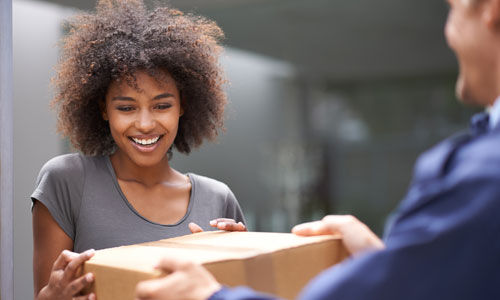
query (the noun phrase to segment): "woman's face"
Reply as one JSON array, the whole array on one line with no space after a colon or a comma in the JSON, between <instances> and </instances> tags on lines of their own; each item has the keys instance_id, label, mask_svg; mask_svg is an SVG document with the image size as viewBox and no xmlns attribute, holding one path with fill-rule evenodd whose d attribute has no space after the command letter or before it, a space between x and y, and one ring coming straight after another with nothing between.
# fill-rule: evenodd
<instances>
[{"instance_id":1,"label":"woman's face","mask_svg":"<svg viewBox=\"0 0 500 300\"><path fill-rule=\"evenodd\" d=\"M141 70L134 74L136 79L137 87L132 87L124 80L112 82L108 88L105 99L105 107L103 111L103 118L109 121L110 130L113 138L118 148L116 154L122 156L138 166L151 167L167 159L166 154L175 139L178 128L179 119L183 112L179 92L173 78L167 73L163 73L161 82Z\"/></svg>"}]
</instances>

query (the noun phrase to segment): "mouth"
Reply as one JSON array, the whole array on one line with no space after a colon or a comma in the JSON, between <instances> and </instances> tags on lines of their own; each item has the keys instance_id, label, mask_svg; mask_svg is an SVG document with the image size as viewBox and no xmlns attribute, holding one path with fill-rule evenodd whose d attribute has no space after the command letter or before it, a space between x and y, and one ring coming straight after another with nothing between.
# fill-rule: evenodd
<instances>
[{"instance_id":1,"label":"mouth","mask_svg":"<svg viewBox=\"0 0 500 300\"><path fill-rule=\"evenodd\" d=\"M164 135L160 135L155 137L143 139L141 138L129 137L130 140L136 144L143 147L151 147L158 143L160 141L163 136Z\"/></svg>"}]
</instances>

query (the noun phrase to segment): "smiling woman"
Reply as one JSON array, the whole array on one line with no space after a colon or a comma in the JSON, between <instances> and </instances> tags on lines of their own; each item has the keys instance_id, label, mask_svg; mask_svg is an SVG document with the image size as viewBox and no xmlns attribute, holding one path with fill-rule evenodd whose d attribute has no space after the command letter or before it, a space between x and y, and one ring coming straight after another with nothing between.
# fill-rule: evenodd
<instances>
[{"instance_id":1,"label":"smiling woman","mask_svg":"<svg viewBox=\"0 0 500 300\"><path fill-rule=\"evenodd\" d=\"M83 262L93 256L93 250L156 240L215 228L227 230L246 230L244 218L235 196L224 183L192 173L182 174L171 167L169 163L173 148L187 154L205 140L214 140L223 125L223 116L226 99L222 86L224 81L218 59L221 48L217 42L223 35L221 30L211 21L164 7L148 12L141 1L126 0L122 1L99 1L96 13L76 16L70 23L70 31L64 42L64 53L54 82L56 90L53 104L59 113L59 129L80 152L56 157L45 164L38 177L36 189L32 194L33 212L35 297L39 299L94 299L95 294L81 295L80 291L94 279L92 274L80 275L77 271Z\"/></svg>"}]
</instances>

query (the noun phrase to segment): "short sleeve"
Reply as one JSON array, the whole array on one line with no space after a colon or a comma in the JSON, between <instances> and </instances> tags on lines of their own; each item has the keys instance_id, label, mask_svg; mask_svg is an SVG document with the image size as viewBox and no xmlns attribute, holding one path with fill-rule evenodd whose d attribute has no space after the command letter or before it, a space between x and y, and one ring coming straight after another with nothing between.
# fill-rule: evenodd
<instances>
[{"instance_id":1,"label":"short sleeve","mask_svg":"<svg viewBox=\"0 0 500 300\"><path fill-rule=\"evenodd\" d=\"M240 206L233 192L227 186L227 192L225 200L225 216L223 217L233 219L237 222L241 222L245 224L246 226L246 221Z\"/></svg>"},{"instance_id":2,"label":"short sleeve","mask_svg":"<svg viewBox=\"0 0 500 300\"><path fill-rule=\"evenodd\" d=\"M34 205L36 199L49 209L51 215L64 232L74 241L75 235L75 226L81 201L83 188L85 177L83 163L80 154L69 154L56 157L48 161L42 168L37 178L35 191L31 194L31 199Z\"/></svg>"}]
</instances>

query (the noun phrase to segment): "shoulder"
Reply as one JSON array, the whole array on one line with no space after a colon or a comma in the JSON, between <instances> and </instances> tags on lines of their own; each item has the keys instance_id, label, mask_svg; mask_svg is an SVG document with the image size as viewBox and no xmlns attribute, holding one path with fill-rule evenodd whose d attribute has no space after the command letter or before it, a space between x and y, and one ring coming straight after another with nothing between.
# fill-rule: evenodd
<instances>
[{"instance_id":1,"label":"shoulder","mask_svg":"<svg viewBox=\"0 0 500 300\"><path fill-rule=\"evenodd\" d=\"M75 153L73 154L67 154L58 156L51 159L45 163L41 170L41 174L47 173L54 174L59 174L64 175L70 173L78 173L83 171L83 155Z\"/></svg>"},{"instance_id":2,"label":"shoulder","mask_svg":"<svg viewBox=\"0 0 500 300\"><path fill-rule=\"evenodd\" d=\"M200 175L192 173L188 173L188 175L191 179L197 190L197 192L203 192L201 193L226 198L230 194L232 195L230 188L224 183L215 179Z\"/></svg>"},{"instance_id":3,"label":"shoulder","mask_svg":"<svg viewBox=\"0 0 500 300\"><path fill-rule=\"evenodd\" d=\"M476 139L475 139L465 147L463 153L467 155L467 157L471 158L484 160L489 159L493 159L497 160L500 159L500 151L497 150L500 146L500 130L496 130L484 135L483 135Z\"/></svg>"},{"instance_id":4,"label":"shoulder","mask_svg":"<svg viewBox=\"0 0 500 300\"><path fill-rule=\"evenodd\" d=\"M83 178L85 173L86 169L93 165L99 164L99 161L104 160L100 157L92 157L83 155L79 153L73 153L69 154L66 154L55 157L46 162L42 168L39 175L39 179L46 176L54 177L59 178L62 180L67 180L70 178Z\"/></svg>"},{"instance_id":5,"label":"shoulder","mask_svg":"<svg viewBox=\"0 0 500 300\"><path fill-rule=\"evenodd\" d=\"M500 178L500 150L500 131L498 130L484 135L472 141L463 147L457 154L454 165L455 167L455 171L463 173L463 175L472 174L476 174L480 176L495 177Z\"/></svg>"}]
</instances>

